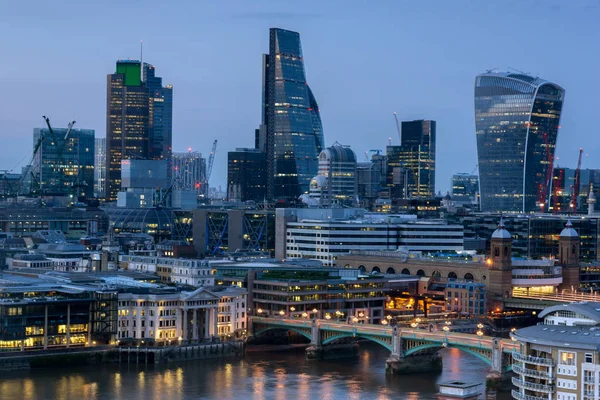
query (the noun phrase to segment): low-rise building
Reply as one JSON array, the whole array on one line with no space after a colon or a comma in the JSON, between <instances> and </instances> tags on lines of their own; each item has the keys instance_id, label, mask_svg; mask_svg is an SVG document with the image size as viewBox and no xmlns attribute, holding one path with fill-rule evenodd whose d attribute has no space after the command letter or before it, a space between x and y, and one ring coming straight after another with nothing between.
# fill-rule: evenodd
<instances>
[{"instance_id":1,"label":"low-rise building","mask_svg":"<svg viewBox=\"0 0 600 400\"><path fill-rule=\"evenodd\" d=\"M218 308L218 336L226 339L245 337L247 330L247 314L248 302L247 290L236 286L231 286L227 287L217 287L210 289L213 293L220 297Z\"/></svg>"},{"instance_id":2,"label":"low-rise building","mask_svg":"<svg viewBox=\"0 0 600 400\"><path fill-rule=\"evenodd\" d=\"M549 307L539 314L544 323L517 330L512 333L512 338L519 343L519 350L513 353L513 371L517 376L511 379L515 388L512 392L513 398L518 400L527 399L590 400L600 399L600 303L572 303Z\"/></svg>"},{"instance_id":3,"label":"low-rise building","mask_svg":"<svg viewBox=\"0 0 600 400\"><path fill-rule=\"evenodd\" d=\"M162 281L168 281L179 284L197 287L210 286L214 286L214 278L211 273L210 263L205 260L179 259L164 257L153 257L129 255L124 255L119 257L121 268L134 271L158 274ZM166 279L170 275L170 279Z\"/></svg>"},{"instance_id":4,"label":"low-rise building","mask_svg":"<svg viewBox=\"0 0 600 400\"><path fill-rule=\"evenodd\" d=\"M487 292L485 284L466 281L449 280L446 284L444 296L445 296L445 311L458 313L460 315L466 315L475 317L487 315Z\"/></svg>"}]
</instances>

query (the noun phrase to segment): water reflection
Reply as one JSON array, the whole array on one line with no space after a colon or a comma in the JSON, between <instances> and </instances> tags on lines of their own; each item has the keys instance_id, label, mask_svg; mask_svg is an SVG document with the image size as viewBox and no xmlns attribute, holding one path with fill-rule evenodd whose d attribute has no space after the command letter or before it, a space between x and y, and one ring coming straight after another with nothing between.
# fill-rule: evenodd
<instances>
[{"instance_id":1,"label":"water reflection","mask_svg":"<svg viewBox=\"0 0 600 400\"><path fill-rule=\"evenodd\" d=\"M421 374L406 376L391 376L385 374L385 360L388 354L382 347L362 345L358 358L330 361L306 361L302 353L286 352L254 354L243 360L202 360L166 365L110 365L79 368L75 371L71 369L54 369L3 373L3 378L0 382L1 399L114 400L161 399L186 400L199 399L248 400L274 399L278 400L301 399L343 400L348 399L386 399L427 400L436 399L436 382L457 379L484 382L488 367L477 358L455 349L443 350L444 370L441 374ZM499 393L498 400L510 399L510 393Z\"/></svg>"}]
</instances>

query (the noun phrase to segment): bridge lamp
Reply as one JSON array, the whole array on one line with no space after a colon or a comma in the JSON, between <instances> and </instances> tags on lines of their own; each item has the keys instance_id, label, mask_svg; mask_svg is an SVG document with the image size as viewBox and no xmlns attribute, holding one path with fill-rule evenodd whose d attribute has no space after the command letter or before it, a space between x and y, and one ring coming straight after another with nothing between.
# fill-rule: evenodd
<instances>
[{"instance_id":1,"label":"bridge lamp","mask_svg":"<svg viewBox=\"0 0 600 400\"><path fill-rule=\"evenodd\" d=\"M384 326L388 324L388 321L384 319L381 321L381 324L385 325Z\"/></svg>"},{"instance_id":2,"label":"bridge lamp","mask_svg":"<svg viewBox=\"0 0 600 400\"><path fill-rule=\"evenodd\" d=\"M414 322L413 322L409 325L413 328L417 328L418 327L418 323Z\"/></svg>"},{"instance_id":3,"label":"bridge lamp","mask_svg":"<svg viewBox=\"0 0 600 400\"><path fill-rule=\"evenodd\" d=\"M391 315L387 315L386 318L389 322L392 318L392 316Z\"/></svg>"},{"instance_id":4,"label":"bridge lamp","mask_svg":"<svg viewBox=\"0 0 600 400\"><path fill-rule=\"evenodd\" d=\"M358 318L357 317L353 317L353 322L356 323L358 322Z\"/></svg>"},{"instance_id":5,"label":"bridge lamp","mask_svg":"<svg viewBox=\"0 0 600 400\"><path fill-rule=\"evenodd\" d=\"M416 321L418 323L422 322L421 321L421 319L420 318L416 318L415 322Z\"/></svg>"},{"instance_id":6,"label":"bridge lamp","mask_svg":"<svg viewBox=\"0 0 600 400\"><path fill-rule=\"evenodd\" d=\"M256 310L258 311L257 312L259 315L262 314L263 310L260 308Z\"/></svg>"},{"instance_id":7,"label":"bridge lamp","mask_svg":"<svg viewBox=\"0 0 600 400\"><path fill-rule=\"evenodd\" d=\"M331 315L329 313L325 315L325 319L330 320L331 319Z\"/></svg>"},{"instance_id":8,"label":"bridge lamp","mask_svg":"<svg viewBox=\"0 0 600 400\"><path fill-rule=\"evenodd\" d=\"M447 326L444 326L443 329L446 333L447 332L451 329Z\"/></svg>"},{"instance_id":9,"label":"bridge lamp","mask_svg":"<svg viewBox=\"0 0 600 400\"><path fill-rule=\"evenodd\" d=\"M360 312L359 315L359 317L363 318L364 317L364 313L362 312Z\"/></svg>"},{"instance_id":10,"label":"bridge lamp","mask_svg":"<svg viewBox=\"0 0 600 400\"><path fill-rule=\"evenodd\" d=\"M475 333L479 336L483 336L483 332L480 330L479 330Z\"/></svg>"},{"instance_id":11,"label":"bridge lamp","mask_svg":"<svg viewBox=\"0 0 600 400\"><path fill-rule=\"evenodd\" d=\"M312 311L313 313L317 313L318 311L315 307Z\"/></svg>"},{"instance_id":12,"label":"bridge lamp","mask_svg":"<svg viewBox=\"0 0 600 400\"><path fill-rule=\"evenodd\" d=\"M308 316L308 315L305 311L303 314L302 312L302 317L305 318L309 317Z\"/></svg>"},{"instance_id":13,"label":"bridge lamp","mask_svg":"<svg viewBox=\"0 0 600 400\"><path fill-rule=\"evenodd\" d=\"M477 323L477 327L479 330L483 329L484 325L480 323L478 325Z\"/></svg>"},{"instance_id":14,"label":"bridge lamp","mask_svg":"<svg viewBox=\"0 0 600 400\"><path fill-rule=\"evenodd\" d=\"M290 307L290 311L293 312L296 310L295 307L291 306L293 307Z\"/></svg>"},{"instance_id":15,"label":"bridge lamp","mask_svg":"<svg viewBox=\"0 0 600 400\"><path fill-rule=\"evenodd\" d=\"M279 313L282 317L283 316L285 315L285 312L282 310L280 310Z\"/></svg>"}]
</instances>

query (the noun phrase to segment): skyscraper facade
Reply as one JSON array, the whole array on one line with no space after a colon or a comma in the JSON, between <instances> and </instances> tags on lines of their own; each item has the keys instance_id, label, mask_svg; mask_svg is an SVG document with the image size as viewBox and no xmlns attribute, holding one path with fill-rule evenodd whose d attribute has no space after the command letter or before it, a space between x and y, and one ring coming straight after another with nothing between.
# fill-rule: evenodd
<instances>
[{"instance_id":1,"label":"skyscraper facade","mask_svg":"<svg viewBox=\"0 0 600 400\"><path fill-rule=\"evenodd\" d=\"M202 157L201 153L189 151L190 152L172 153L172 174L173 190L194 191L199 195L203 194L206 195L208 188L203 187L206 171L206 159Z\"/></svg>"},{"instance_id":2,"label":"skyscraper facade","mask_svg":"<svg viewBox=\"0 0 600 400\"><path fill-rule=\"evenodd\" d=\"M107 118L106 157L106 200L115 201L121 185L121 161L129 159L147 160L152 159L156 160L165 159L171 163L172 86L162 87L162 79L155 76L153 65L145 64L142 73L142 62L135 60L118 60L116 66L116 73L107 75Z\"/></svg>"},{"instance_id":3,"label":"skyscraper facade","mask_svg":"<svg viewBox=\"0 0 600 400\"><path fill-rule=\"evenodd\" d=\"M263 106L262 125L257 135L256 143L266 153L267 171L267 197L271 199L282 199L296 201L300 195L308 191L310 180L318 173L318 157L323 147L324 140L319 108L314 96L306 81L300 37L298 33L277 28L270 28L269 54L263 56Z\"/></svg>"},{"instance_id":4,"label":"skyscraper facade","mask_svg":"<svg viewBox=\"0 0 600 400\"><path fill-rule=\"evenodd\" d=\"M480 186L480 206L482 211L530 212L548 209L550 187L555 149L565 92L560 86L542 79L519 73L504 73L488 72L475 77L475 116Z\"/></svg>"},{"instance_id":5,"label":"skyscraper facade","mask_svg":"<svg viewBox=\"0 0 600 400\"><path fill-rule=\"evenodd\" d=\"M75 202L78 196L87 197L93 197L94 183L95 131L87 129L73 129L67 134L67 128L52 128L54 135L46 128L35 128L33 134L33 141L34 147L41 137L46 138L41 141L41 147L34 158L32 172L37 185L39 184L38 193L49 195L72 195Z\"/></svg>"},{"instance_id":6,"label":"skyscraper facade","mask_svg":"<svg viewBox=\"0 0 600 400\"><path fill-rule=\"evenodd\" d=\"M328 206L334 204L350 206L357 206L357 162L355 153L349 146L345 146L335 142L332 146L324 149L319 156L319 176L324 176L327 180L325 192L320 204Z\"/></svg>"},{"instance_id":7,"label":"skyscraper facade","mask_svg":"<svg viewBox=\"0 0 600 400\"><path fill-rule=\"evenodd\" d=\"M94 196L98 198L105 198L106 168L106 138L96 138L95 141L94 169Z\"/></svg>"}]
</instances>

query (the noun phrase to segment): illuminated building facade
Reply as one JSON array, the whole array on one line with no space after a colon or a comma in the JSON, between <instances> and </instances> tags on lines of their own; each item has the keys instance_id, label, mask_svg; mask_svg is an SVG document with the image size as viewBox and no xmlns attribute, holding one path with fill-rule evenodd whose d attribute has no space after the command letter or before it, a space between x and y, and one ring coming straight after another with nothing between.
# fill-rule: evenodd
<instances>
[{"instance_id":1,"label":"illuminated building facade","mask_svg":"<svg viewBox=\"0 0 600 400\"><path fill-rule=\"evenodd\" d=\"M302 194L308 191L310 180L318 173L318 157L323 147L324 140L320 115L318 105L312 92L306 81L300 38L299 33L271 27L269 53L263 56L263 104L262 125L257 142L266 155L267 161L267 197L271 199L282 199L294 201Z\"/></svg>"},{"instance_id":2,"label":"illuminated building facade","mask_svg":"<svg viewBox=\"0 0 600 400\"><path fill-rule=\"evenodd\" d=\"M33 134L34 147L41 137L45 138L41 143L40 149L36 154L33 164L33 174L39 186L39 193L51 195L73 195L76 199L78 195L85 197L92 197L94 190L94 168L95 146L95 130L83 129L72 129L66 138L67 128L53 128L54 136L45 128L35 128Z\"/></svg>"},{"instance_id":3,"label":"illuminated building facade","mask_svg":"<svg viewBox=\"0 0 600 400\"><path fill-rule=\"evenodd\" d=\"M548 209L548 204L554 155L565 91L560 86L537 77L533 77L519 73L504 73L488 72L475 77L475 115L481 200L481 211L530 212Z\"/></svg>"},{"instance_id":4,"label":"illuminated building facade","mask_svg":"<svg viewBox=\"0 0 600 400\"><path fill-rule=\"evenodd\" d=\"M104 198L105 194L106 174L106 138L96 138L95 141L94 171L94 196L98 198Z\"/></svg>"}]
</instances>

